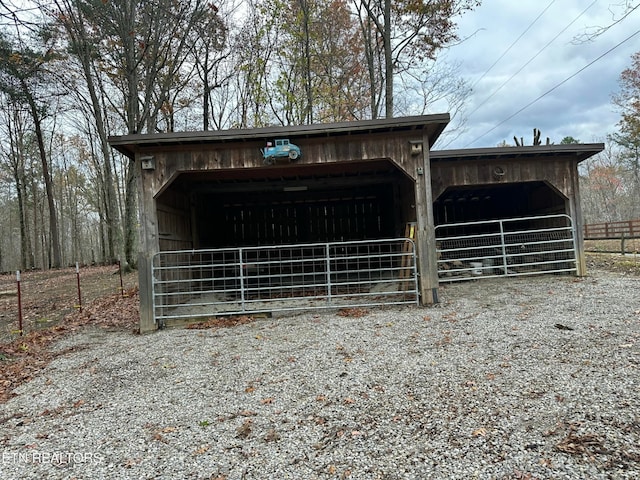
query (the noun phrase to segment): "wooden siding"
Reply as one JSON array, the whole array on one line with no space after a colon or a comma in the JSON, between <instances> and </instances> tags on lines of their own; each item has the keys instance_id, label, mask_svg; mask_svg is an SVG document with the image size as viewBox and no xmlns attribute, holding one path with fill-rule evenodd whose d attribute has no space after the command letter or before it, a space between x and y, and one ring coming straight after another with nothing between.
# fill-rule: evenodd
<instances>
[{"instance_id":1,"label":"wooden siding","mask_svg":"<svg viewBox=\"0 0 640 480\"><path fill-rule=\"evenodd\" d=\"M192 217L189 197L186 193L173 190L167 192L156 203L158 230L159 248L164 251L169 250L181 250L194 248L194 244L192 224Z\"/></svg>"},{"instance_id":2,"label":"wooden siding","mask_svg":"<svg viewBox=\"0 0 640 480\"><path fill-rule=\"evenodd\" d=\"M155 170L142 170L145 184L155 197L160 193L182 172L208 172L220 170L271 169L265 163L259 150L265 146L262 142L248 142L241 144L190 146L188 150L178 147L172 147L144 152L155 157ZM311 165L338 164L345 162L388 159L409 177L415 180L417 167L422 160L422 155L411 155L411 141L422 141L421 137L412 136L403 136L376 138L350 136L346 138L305 140L296 142L302 148L302 156L294 162L285 164L287 168L298 169Z\"/></svg>"},{"instance_id":3,"label":"wooden siding","mask_svg":"<svg viewBox=\"0 0 640 480\"><path fill-rule=\"evenodd\" d=\"M432 188L434 200L450 186L463 186L519 183L537 181L543 181L551 185L566 198L571 198L574 194L573 177L577 177L577 165L575 157L560 157L551 159L544 159L536 158L500 160L492 159L484 161L441 161L432 163Z\"/></svg>"},{"instance_id":4,"label":"wooden siding","mask_svg":"<svg viewBox=\"0 0 640 480\"><path fill-rule=\"evenodd\" d=\"M240 196L232 194L222 195L204 195L198 200L197 216L200 227L200 243L212 247L252 246L387 238L395 236L396 209L393 198L393 184L376 186L362 187L355 186L351 189L291 193L287 195L262 193Z\"/></svg>"}]
</instances>

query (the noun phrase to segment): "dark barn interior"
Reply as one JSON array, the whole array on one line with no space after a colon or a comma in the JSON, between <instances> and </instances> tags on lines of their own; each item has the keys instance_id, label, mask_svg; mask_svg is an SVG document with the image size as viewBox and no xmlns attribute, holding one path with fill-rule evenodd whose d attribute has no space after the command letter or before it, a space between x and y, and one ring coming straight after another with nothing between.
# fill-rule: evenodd
<instances>
[{"instance_id":1,"label":"dark barn interior","mask_svg":"<svg viewBox=\"0 0 640 480\"><path fill-rule=\"evenodd\" d=\"M448 187L434 202L434 216L436 225L508 218L565 213L567 209L567 199L546 183L541 181L503 184L462 186Z\"/></svg>"},{"instance_id":2,"label":"dark barn interior","mask_svg":"<svg viewBox=\"0 0 640 480\"><path fill-rule=\"evenodd\" d=\"M173 250L185 248L218 248L361 240L399 237L404 234L404 225L411 220L411 206L414 202L413 187L410 179L386 159L366 162L345 162L339 166L328 164L300 168L290 167L268 167L255 169L182 173L157 199L158 210L164 212L159 217L160 250Z\"/></svg>"},{"instance_id":3,"label":"dark barn interior","mask_svg":"<svg viewBox=\"0 0 640 480\"><path fill-rule=\"evenodd\" d=\"M575 174L578 162L598 151L591 145L551 145L535 147L478 149L432 152L432 178L434 221L436 226L460 223L472 223L463 229L468 235L484 227L472 225L476 222L515 218L557 215L567 215L575 220L579 209L577 205L578 186ZM535 228L548 220L538 219L529 221L525 228ZM553 219L551 223L557 223L559 219Z\"/></svg>"},{"instance_id":4,"label":"dark barn interior","mask_svg":"<svg viewBox=\"0 0 640 480\"><path fill-rule=\"evenodd\" d=\"M533 147L480 149L432 152L432 171L433 207L438 255L440 281L452 281L483 276L530 274L546 272L578 272L583 270L580 238L577 227L581 221L580 217L577 166L580 161L597 152L601 146L587 145L549 145Z\"/></svg>"}]
</instances>

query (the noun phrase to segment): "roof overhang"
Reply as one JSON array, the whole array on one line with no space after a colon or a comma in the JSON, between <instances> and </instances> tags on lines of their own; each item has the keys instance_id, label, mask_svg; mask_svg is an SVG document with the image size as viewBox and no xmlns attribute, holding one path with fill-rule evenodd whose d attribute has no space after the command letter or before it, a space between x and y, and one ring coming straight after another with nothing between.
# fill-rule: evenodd
<instances>
[{"instance_id":1,"label":"roof overhang","mask_svg":"<svg viewBox=\"0 0 640 480\"><path fill-rule=\"evenodd\" d=\"M108 137L109 142L113 148L130 158L134 158L136 152L150 148L157 148L181 146L189 146L226 143L241 143L283 137L289 138L294 144L296 139L315 138L328 138L352 135L395 134L402 132L422 132L427 134L431 145L436 141L450 120L449 114L435 114L429 115L323 124L288 126L278 126L250 129L235 129L214 131L180 132L153 134L140 134Z\"/></svg>"},{"instance_id":2,"label":"roof overhang","mask_svg":"<svg viewBox=\"0 0 640 480\"><path fill-rule=\"evenodd\" d=\"M535 158L546 159L551 159L557 157L569 157L573 156L580 162L600 152L604 149L604 143L592 143L588 144L566 144L511 147L478 148L472 149L444 150L435 150L430 152L430 158L432 162L455 161L475 161L498 160L504 161Z\"/></svg>"}]
</instances>

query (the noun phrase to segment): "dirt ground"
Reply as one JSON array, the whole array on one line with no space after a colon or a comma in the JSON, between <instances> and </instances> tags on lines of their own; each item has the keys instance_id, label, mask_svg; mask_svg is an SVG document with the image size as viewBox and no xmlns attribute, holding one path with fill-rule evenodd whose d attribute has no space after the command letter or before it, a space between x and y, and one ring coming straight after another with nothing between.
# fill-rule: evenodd
<instances>
[{"instance_id":1,"label":"dirt ground","mask_svg":"<svg viewBox=\"0 0 640 480\"><path fill-rule=\"evenodd\" d=\"M635 253L623 255L616 253L595 253L591 252L586 254L587 268L587 275L590 268L594 268L635 276L640 276L640 253Z\"/></svg>"},{"instance_id":2,"label":"dirt ground","mask_svg":"<svg viewBox=\"0 0 640 480\"><path fill-rule=\"evenodd\" d=\"M585 240L585 249L587 252L612 253L621 253L623 247L626 254L636 255L640 255L640 238L630 238L623 242L619 239L613 240Z\"/></svg>"},{"instance_id":3,"label":"dirt ground","mask_svg":"<svg viewBox=\"0 0 640 480\"><path fill-rule=\"evenodd\" d=\"M23 323L23 332L44 329L58 324L66 316L80 309L78 293L78 279L75 267L54 270L21 272L20 288ZM79 270L80 283L80 300L85 307L97 299L113 294L121 294L121 290L127 291L137 286L137 272L123 274L121 287L118 265L83 267ZM17 281L15 273L0 275L0 344L18 336L19 331Z\"/></svg>"}]
</instances>

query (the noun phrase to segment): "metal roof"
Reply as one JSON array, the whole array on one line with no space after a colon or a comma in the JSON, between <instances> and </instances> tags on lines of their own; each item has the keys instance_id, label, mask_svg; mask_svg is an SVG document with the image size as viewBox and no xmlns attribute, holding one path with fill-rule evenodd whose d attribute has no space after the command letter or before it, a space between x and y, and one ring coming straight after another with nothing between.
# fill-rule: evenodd
<instances>
[{"instance_id":1,"label":"metal roof","mask_svg":"<svg viewBox=\"0 0 640 480\"><path fill-rule=\"evenodd\" d=\"M442 150L432 150L430 153L430 160L434 162L441 161L459 161L482 160L508 160L531 157L550 158L561 156L565 156L575 155L580 162L598 153L604 149L604 143L591 143L589 144L567 144L509 147L476 148L472 149Z\"/></svg>"},{"instance_id":2,"label":"metal roof","mask_svg":"<svg viewBox=\"0 0 640 480\"><path fill-rule=\"evenodd\" d=\"M112 147L129 157L133 158L136 152L149 147L163 147L183 145L198 145L222 143L238 143L282 137L288 138L292 140L304 138L333 137L358 134L386 134L413 131L427 131L431 144L435 142L449 122L450 118L449 114L435 114L429 115L322 124L287 126L275 126L251 129L236 129L209 131L160 133L156 134L139 134L109 137L109 142Z\"/></svg>"}]
</instances>

